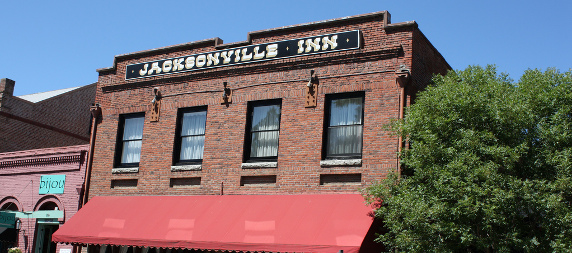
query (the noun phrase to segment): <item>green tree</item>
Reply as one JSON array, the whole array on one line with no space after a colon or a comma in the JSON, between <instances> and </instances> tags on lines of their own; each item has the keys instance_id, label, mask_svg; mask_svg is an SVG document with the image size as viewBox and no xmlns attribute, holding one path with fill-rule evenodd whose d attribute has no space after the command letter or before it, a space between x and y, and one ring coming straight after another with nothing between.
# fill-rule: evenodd
<instances>
[{"instance_id":1,"label":"green tree","mask_svg":"<svg viewBox=\"0 0 572 253\"><path fill-rule=\"evenodd\" d=\"M445 76L435 76L433 85L420 93L414 104L408 108L405 119L392 125L392 130L407 139L409 147L400 154L402 175L392 174L385 180L366 189L366 197L372 202L383 201L376 211L376 217L383 219L387 232L377 238L395 251L408 252L572 252L572 72L561 73L555 69L526 71L518 82L514 82L503 74L497 74L495 66L480 67L472 66L462 71L451 71Z\"/></svg>"}]
</instances>

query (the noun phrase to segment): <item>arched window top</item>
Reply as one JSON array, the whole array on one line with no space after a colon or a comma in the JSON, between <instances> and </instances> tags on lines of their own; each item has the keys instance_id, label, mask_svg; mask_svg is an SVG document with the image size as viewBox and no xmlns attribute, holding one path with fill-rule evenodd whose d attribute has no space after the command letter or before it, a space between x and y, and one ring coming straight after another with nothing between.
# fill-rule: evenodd
<instances>
[{"instance_id":1,"label":"arched window top","mask_svg":"<svg viewBox=\"0 0 572 253\"><path fill-rule=\"evenodd\" d=\"M22 211L22 206L18 200L14 197L7 197L1 200L0 201L0 210L18 211Z\"/></svg>"},{"instance_id":2,"label":"arched window top","mask_svg":"<svg viewBox=\"0 0 572 253\"><path fill-rule=\"evenodd\" d=\"M43 210L60 210L64 211L64 207L62 203L57 197L52 195L47 195L49 196L45 196L39 200L38 201L35 206L34 211Z\"/></svg>"}]
</instances>

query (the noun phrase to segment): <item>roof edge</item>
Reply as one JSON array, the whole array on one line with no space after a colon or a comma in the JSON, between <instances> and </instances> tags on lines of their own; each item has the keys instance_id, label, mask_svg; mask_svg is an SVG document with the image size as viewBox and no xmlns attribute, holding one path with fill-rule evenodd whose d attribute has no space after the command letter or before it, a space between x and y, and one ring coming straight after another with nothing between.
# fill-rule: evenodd
<instances>
[{"instance_id":1,"label":"roof edge","mask_svg":"<svg viewBox=\"0 0 572 253\"><path fill-rule=\"evenodd\" d=\"M79 145L67 146L58 147L44 148L24 150L7 152L0 153L0 161L8 159L12 160L17 159L26 159L30 157L37 157L58 155L67 154L71 154L80 152L84 151L88 151L89 147L89 144L83 144Z\"/></svg>"},{"instance_id":2,"label":"roof edge","mask_svg":"<svg viewBox=\"0 0 572 253\"><path fill-rule=\"evenodd\" d=\"M175 49L190 47L207 43L212 43L216 49L222 49L243 46L252 44L252 36L257 35L281 31L318 26L326 24L330 24L346 22L375 17L382 17L384 22L384 27L387 27L391 22L391 16L387 10L381 11L344 17L319 21L304 23L300 24L267 29L249 32L247 34L247 40L223 44L223 40L218 37L181 44L146 50L131 53L116 55L112 67L101 68L96 70L98 73L102 73L116 70L118 60L134 57L145 55L145 54L158 53Z\"/></svg>"},{"instance_id":3,"label":"roof edge","mask_svg":"<svg viewBox=\"0 0 572 253\"><path fill-rule=\"evenodd\" d=\"M343 17L318 21L299 24L267 29L249 32L247 34L247 40L243 41L225 44L220 45L216 48L229 48L239 46L249 45L252 44L252 36L257 35L282 31L285 31L302 28L306 28L328 24L342 23L345 22L352 21L374 17L382 17L384 22L384 27L391 23L391 14L386 10L382 11L369 13Z\"/></svg>"},{"instance_id":4,"label":"roof edge","mask_svg":"<svg viewBox=\"0 0 572 253\"><path fill-rule=\"evenodd\" d=\"M124 54L114 56L113 66L104 68L96 69L96 71L100 73L103 72L115 70L117 66L117 61L122 59L134 57L143 55L147 54L158 53L175 49L195 46L197 45L213 43L215 47L219 44L223 44L223 40L218 37L214 37L216 38L211 38L202 40L179 44L157 48L145 50Z\"/></svg>"},{"instance_id":5,"label":"roof edge","mask_svg":"<svg viewBox=\"0 0 572 253\"><path fill-rule=\"evenodd\" d=\"M393 24L389 24L384 28L387 29L394 29L406 27L411 27L418 28L418 25L416 21L404 21L406 22L402 22Z\"/></svg>"}]
</instances>

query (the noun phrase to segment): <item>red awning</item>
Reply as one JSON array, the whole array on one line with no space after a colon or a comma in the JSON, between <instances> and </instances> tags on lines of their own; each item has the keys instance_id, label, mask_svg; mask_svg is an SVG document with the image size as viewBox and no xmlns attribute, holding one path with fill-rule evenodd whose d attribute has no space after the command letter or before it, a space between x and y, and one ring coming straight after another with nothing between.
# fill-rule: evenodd
<instances>
[{"instance_id":1,"label":"red awning","mask_svg":"<svg viewBox=\"0 0 572 253\"><path fill-rule=\"evenodd\" d=\"M79 244L97 244L175 248L247 251L300 252L358 252L372 223L371 208L365 205L363 197L357 194L323 194L319 195L226 195L180 196L117 196L95 197L76 214L53 234L52 238L55 242Z\"/></svg>"}]
</instances>

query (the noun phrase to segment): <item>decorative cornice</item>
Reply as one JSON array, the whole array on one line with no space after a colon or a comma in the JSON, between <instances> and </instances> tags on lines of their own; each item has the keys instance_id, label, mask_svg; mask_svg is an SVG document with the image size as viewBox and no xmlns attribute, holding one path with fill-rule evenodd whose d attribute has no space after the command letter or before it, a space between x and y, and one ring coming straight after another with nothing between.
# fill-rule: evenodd
<instances>
[{"instance_id":1,"label":"decorative cornice","mask_svg":"<svg viewBox=\"0 0 572 253\"><path fill-rule=\"evenodd\" d=\"M82 155L71 155L67 156L61 156L42 158L34 158L18 160L6 161L0 162L0 169L4 168L15 167L29 167L33 166L52 165L57 164L76 163L80 163L82 159Z\"/></svg>"}]
</instances>

